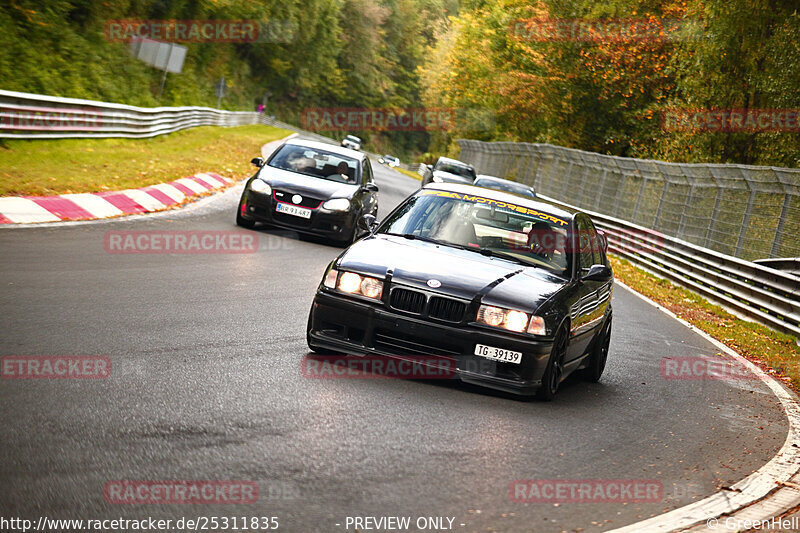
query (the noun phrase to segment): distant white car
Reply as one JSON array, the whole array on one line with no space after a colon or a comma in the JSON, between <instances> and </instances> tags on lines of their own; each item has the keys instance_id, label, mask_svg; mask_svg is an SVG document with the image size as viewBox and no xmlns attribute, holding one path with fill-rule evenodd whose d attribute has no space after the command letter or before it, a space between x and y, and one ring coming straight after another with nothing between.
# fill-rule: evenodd
<instances>
[{"instance_id":1,"label":"distant white car","mask_svg":"<svg viewBox=\"0 0 800 533\"><path fill-rule=\"evenodd\" d=\"M362 140L354 135L347 135L341 142L341 146L347 148L361 151L361 146Z\"/></svg>"},{"instance_id":2,"label":"distant white car","mask_svg":"<svg viewBox=\"0 0 800 533\"><path fill-rule=\"evenodd\" d=\"M385 164L390 167L398 167L400 164L399 158L386 154L378 159L379 163Z\"/></svg>"}]
</instances>

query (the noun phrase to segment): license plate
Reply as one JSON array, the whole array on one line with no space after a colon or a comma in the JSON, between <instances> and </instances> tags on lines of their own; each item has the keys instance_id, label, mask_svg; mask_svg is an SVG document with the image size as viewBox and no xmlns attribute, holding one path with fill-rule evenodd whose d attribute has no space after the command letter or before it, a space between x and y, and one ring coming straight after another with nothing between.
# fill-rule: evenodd
<instances>
[{"instance_id":1,"label":"license plate","mask_svg":"<svg viewBox=\"0 0 800 533\"><path fill-rule=\"evenodd\" d=\"M522 353L514 351L480 344L476 344L474 354L485 358L507 363L520 364L522 357Z\"/></svg>"},{"instance_id":2,"label":"license plate","mask_svg":"<svg viewBox=\"0 0 800 533\"><path fill-rule=\"evenodd\" d=\"M276 211L282 213L300 217L303 218L310 219L312 212L310 209L308 209L288 204L278 203L276 207Z\"/></svg>"}]
</instances>

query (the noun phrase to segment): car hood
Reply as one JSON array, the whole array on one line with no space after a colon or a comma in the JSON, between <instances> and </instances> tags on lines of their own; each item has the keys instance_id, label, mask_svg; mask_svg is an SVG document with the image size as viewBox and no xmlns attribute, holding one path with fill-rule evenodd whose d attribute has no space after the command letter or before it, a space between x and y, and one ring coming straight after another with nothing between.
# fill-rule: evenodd
<instances>
[{"instance_id":1,"label":"car hood","mask_svg":"<svg viewBox=\"0 0 800 533\"><path fill-rule=\"evenodd\" d=\"M258 176L275 188L302 195L320 199L337 198L351 198L355 192L359 189L359 185L351 185L324 179L309 176L264 165Z\"/></svg>"},{"instance_id":2,"label":"car hood","mask_svg":"<svg viewBox=\"0 0 800 533\"><path fill-rule=\"evenodd\" d=\"M393 236L378 234L357 242L340 256L338 268L374 276L383 279L391 270L393 283L469 300L480 294L484 303L534 312L555 293L566 285L567 281L544 270L497 258L487 257L471 251ZM426 283L430 280L438 280L441 284L440 288L432 288Z\"/></svg>"},{"instance_id":3,"label":"car hood","mask_svg":"<svg viewBox=\"0 0 800 533\"><path fill-rule=\"evenodd\" d=\"M433 170L433 176L440 178L442 181L450 183L472 184L474 181L468 178L447 172L442 171L438 170Z\"/></svg>"}]
</instances>

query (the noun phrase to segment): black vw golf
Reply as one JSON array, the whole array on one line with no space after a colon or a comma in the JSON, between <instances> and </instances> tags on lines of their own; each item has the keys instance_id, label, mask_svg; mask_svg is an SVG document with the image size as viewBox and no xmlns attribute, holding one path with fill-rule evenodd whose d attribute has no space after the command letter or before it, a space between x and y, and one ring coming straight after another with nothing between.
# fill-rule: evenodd
<instances>
[{"instance_id":1,"label":"black vw golf","mask_svg":"<svg viewBox=\"0 0 800 533\"><path fill-rule=\"evenodd\" d=\"M590 381L598 381L606 365L612 322L611 300L613 275L606 257L605 240L585 213L564 211L548 203L468 185L432 184L418 191L398 206L379 226L368 215L361 223L373 233L347 249L329 265L313 301L307 329L308 346L315 352L418 357L427 365L455 366L460 380L523 395L537 394L541 399L551 400L564 378L577 369Z\"/></svg>"},{"instance_id":2,"label":"black vw golf","mask_svg":"<svg viewBox=\"0 0 800 533\"><path fill-rule=\"evenodd\" d=\"M260 157L251 162L260 169L246 184L237 210L236 223L242 227L253 228L257 222L324 237L343 244L349 244L359 236L357 221L364 215L378 213L377 190L370 162L365 154L349 149L312 141L292 139L280 146L265 163Z\"/></svg>"}]
</instances>

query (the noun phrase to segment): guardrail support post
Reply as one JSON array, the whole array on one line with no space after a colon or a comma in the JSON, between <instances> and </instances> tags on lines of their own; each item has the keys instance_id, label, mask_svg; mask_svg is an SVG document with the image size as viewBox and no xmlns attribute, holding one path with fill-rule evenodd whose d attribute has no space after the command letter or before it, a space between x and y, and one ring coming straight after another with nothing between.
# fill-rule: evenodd
<instances>
[{"instance_id":1,"label":"guardrail support post","mask_svg":"<svg viewBox=\"0 0 800 533\"><path fill-rule=\"evenodd\" d=\"M774 258L779 256L781 242L783 234L785 220L788 218L789 209L791 204L791 195L787 193L785 196L781 213L776 230L770 254L770 258Z\"/></svg>"},{"instance_id":2,"label":"guardrail support post","mask_svg":"<svg viewBox=\"0 0 800 533\"><path fill-rule=\"evenodd\" d=\"M742 248L744 244L746 233L749 226L749 221L751 214L756 192L754 188L750 187L750 193L747 205L739 235L734 255L736 257L741 257ZM749 181L747 186L750 186Z\"/></svg>"}]
</instances>

